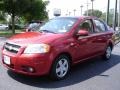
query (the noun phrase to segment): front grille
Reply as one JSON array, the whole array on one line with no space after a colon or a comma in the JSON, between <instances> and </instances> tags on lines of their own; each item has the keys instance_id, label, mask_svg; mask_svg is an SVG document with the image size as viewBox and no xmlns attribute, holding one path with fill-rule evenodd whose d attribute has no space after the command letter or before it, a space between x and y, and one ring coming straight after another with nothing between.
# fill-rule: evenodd
<instances>
[{"instance_id":1,"label":"front grille","mask_svg":"<svg viewBox=\"0 0 120 90\"><path fill-rule=\"evenodd\" d=\"M10 52L14 53L18 53L18 52L20 48L20 46L14 44L8 43L7 42L4 46L4 49Z\"/></svg>"}]
</instances>

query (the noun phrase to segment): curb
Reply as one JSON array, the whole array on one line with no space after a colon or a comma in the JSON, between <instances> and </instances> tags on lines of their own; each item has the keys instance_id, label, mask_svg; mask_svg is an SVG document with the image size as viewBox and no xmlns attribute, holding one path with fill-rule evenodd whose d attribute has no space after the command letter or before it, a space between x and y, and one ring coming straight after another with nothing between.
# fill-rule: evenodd
<instances>
[{"instance_id":1,"label":"curb","mask_svg":"<svg viewBox=\"0 0 120 90\"><path fill-rule=\"evenodd\" d=\"M116 42L115 44L116 46L119 42L120 44L120 40Z\"/></svg>"}]
</instances>

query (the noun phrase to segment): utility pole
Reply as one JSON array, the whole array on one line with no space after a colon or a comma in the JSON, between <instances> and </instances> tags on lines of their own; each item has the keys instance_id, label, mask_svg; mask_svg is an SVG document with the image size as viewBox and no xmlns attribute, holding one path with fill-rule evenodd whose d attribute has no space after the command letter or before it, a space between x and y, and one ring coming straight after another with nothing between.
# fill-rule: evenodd
<instances>
[{"instance_id":1,"label":"utility pole","mask_svg":"<svg viewBox=\"0 0 120 90\"><path fill-rule=\"evenodd\" d=\"M119 1L119 8L118 19L118 27L120 27L120 0Z\"/></svg>"},{"instance_id":2,"label":"utility pole","mask_svg":"<svg viewBox=\"0 0 120 90\"><path fill-rule=\"evenodd\" d=\"M93 14L93 8L94 10L93 5L94 0L91 0L92 4L92 16Z\"/></svg>"},{"instance_id":3,"label":"utility pole","mask_svg":"<svg viewBox=\"0 0 120 90\"><path fill-rule=\"evenodd\" d=\"M109 22L109 12L110 4L110 0L108 0L107 6L107 10L106 21L108 25Z\"/></svg>"},{"instance_id":4,"label":"utility pole","mask_svg":"<svg viewBox=\"0 0 120 90\"><path fill-rule=\"evenodd\" d=\"M87 17L88 15L88 7L90 3L88 3L88 0L87 1L86 5L87 7Z\"/></svg>"},{"instance_id":5,"label":"utility pole","mask_svg":"<svg viewBox=\"0 0 120 90\"><path fill-rule=\"evenodd\" d=\"M83 5L80 6L81 10L81 15L82 17L82 13Z\"/></svg>"},{"instance_id":6,"label":"utility pole","mask_svg":"<svg viewBox=\"0 0 120 90\"><path fill-rule=\"evenodd\" d=\"M71 12L69 12L69 17L71 14Z\"/></svg>"},{"instance_id":7,"label":"utility pole","mask_svg":"<svg viewBox=\"0 0 120 90\"><path fill-rule=\"evenodd\" d=\"M68 8L65 15L68 16Z\"/></svg>"},{"instance_id":8,"label":"utility pole","mask_svg":"<svg viewBox=\"0 0 120 90\"><path fill-rule=\"evenodd\" d=\"M115 30L117 23L116 24L117 18L117 0L116 0L115 5L114 17L113 28Z\"/></svg>"},{"instance_id":9,"label":"utility pole","mask_svg":"<svg viewBox=\"0 0 120 90\"><path fill-rule=\"evenodd\" d=\"M76 14L76 9L74 9L73 11L74 13L74 17Z\"/></svg>"}]
</instances>

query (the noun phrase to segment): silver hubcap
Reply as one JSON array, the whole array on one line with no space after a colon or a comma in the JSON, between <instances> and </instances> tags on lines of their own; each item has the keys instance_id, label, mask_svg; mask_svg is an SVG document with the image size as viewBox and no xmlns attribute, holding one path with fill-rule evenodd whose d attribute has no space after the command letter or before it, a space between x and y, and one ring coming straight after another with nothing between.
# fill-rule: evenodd
<instances>
[{"instance_id":1,"label":"silver hubcap","mask_svg":"<svg viewBox=\"0 0 120 90\"><path fill-rule=\"evenodd\" d=\"M109 46L106 51L106 57L109 58L110 58L111 54L111 48Z\"/></svg>"},{"instance_id":2,"label":"silver hubcap","mask_svg":"<svg viewBox=\"0 0 120 90\"><path fill-rule=\"evenodd\" d=\"M61 78L65 76L67 74L68 70L68 63L67 59L61 59L57 64L56 68L56 72L57 76Z\"/></svg>"}]
</instances>

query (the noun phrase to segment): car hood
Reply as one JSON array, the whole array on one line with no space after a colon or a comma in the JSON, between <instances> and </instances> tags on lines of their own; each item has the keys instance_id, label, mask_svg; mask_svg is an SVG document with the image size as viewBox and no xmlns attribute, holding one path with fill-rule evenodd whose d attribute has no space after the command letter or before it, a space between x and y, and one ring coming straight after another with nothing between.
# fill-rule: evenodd
<instances>
[{"instance_id":1,"label":"car hood","mask_svg":"<svg viewBox=\"0 0 120 90\"><path fill-rule=\"evenodd\" d=\"M32 32L28 32L26 33L18 34L11 37L8 41L9 42L21 45L33 44L37 44L44 43L49 44L53 42L55 40L63 36L62 34L58 34L48 33Z\"/></svg>"}]
</instances>

